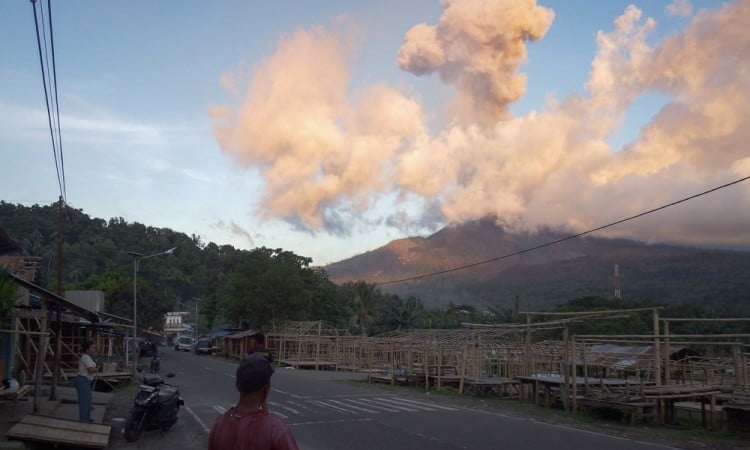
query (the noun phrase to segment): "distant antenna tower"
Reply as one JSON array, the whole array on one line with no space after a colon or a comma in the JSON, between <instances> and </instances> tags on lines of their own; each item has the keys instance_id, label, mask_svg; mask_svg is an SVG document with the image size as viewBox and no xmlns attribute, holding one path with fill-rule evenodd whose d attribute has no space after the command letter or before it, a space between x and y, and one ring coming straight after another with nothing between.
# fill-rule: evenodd
<instances>
[{"instance_id":1,"label":"distant antenna tower","mask_svg":"<svg viewBox=\"0 0 750 450\"><path fill-rule=\"evenodd\" d=\"M619 273L619 265L615 263L614 268L614 297L619 300L620 298L621 300L620 278Z\"/></svg>"}]
</instances>

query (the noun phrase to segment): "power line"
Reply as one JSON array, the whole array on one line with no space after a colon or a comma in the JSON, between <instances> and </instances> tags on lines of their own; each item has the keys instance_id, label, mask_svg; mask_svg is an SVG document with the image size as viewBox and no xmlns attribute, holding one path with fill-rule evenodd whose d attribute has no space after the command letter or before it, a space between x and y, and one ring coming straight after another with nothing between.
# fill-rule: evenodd
<instances>
[{"instance_id":1,"label":"power line","mask_svg":"<svg viewBox=\"0 0 750 450\"><path fill-rule=\"evenodd\" d=\"M64 166L64 159L62 143L59 108L58 93L56 70L56 62L54 42L53 31L53 25L51 9L51 0L48 0L48 9L50 38L50 43L52 58L52 68L54 89L55 105L55 113L57 121L58 139L58 145L60 160L60 171L62 175L62 184L63 190L62 195L66 200L66 182Z\"/></svg>"},{"instance_id":2,"label":"power line","mask_svg":"<svg viewBox=\"0 0 750 450\"><path fill-rule=\"evenodd\" d=\"M40 6L42 25L42 33L44 37L44 57L42 52L43 45L40 36L39 18L37 14L36 6L37 0L30 0L32 5L40 65L47 112L54 160L57 174L60 195L65 201L66 195L65 178L60 125L54 50L51 16L51 0L48 0L47 5L48 9L51 47L50 52L52 55L52 69L53 75L49 77L49 67L48 50L46 34L46 29L44 21L44 7ZM50 100L50 91L52 91L54 99ZM54 79L54 90L52 83Z\"/></svg>"},{"instance_id":3,"label":"power line","mask_svg":"<svg viewBox=\"0 0 750 450\"><path fill-rule=\"evenodd\" d=\"M393 284L427 278L470 268L523 254L570 240L626 222L694 199L748 180L750 175L725 184L682 199L658 207L626 218L579 233L561 238L550 242L518 251L490 259L453 268L421 275L399 279L382 282L376 282L375 285L384 285Z\"/></svg>"}]
</instances>

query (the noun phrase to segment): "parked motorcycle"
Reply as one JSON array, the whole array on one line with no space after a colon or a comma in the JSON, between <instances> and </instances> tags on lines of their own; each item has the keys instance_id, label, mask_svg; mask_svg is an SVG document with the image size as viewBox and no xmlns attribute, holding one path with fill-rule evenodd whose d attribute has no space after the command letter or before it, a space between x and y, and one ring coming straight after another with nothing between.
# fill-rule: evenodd
<instances>
[{"instance_id":1,"label":"parked motorcycle","mask_svg":"<svg viewBox=\"0 0 750 450\"><path fill-rule=\"evenodd\" d=\"M163 433L170 429L176 422L179 409L184 403L180 395L179 386L169 384L158 375L144 374L134 400L134 405L131 409L130 414L125 424L124 434L127 441L132 442L138 440L143 430L160 429ZM174 377L174 373L168 373L165 377L170 378Z\"/></svg>"}]
</instances>

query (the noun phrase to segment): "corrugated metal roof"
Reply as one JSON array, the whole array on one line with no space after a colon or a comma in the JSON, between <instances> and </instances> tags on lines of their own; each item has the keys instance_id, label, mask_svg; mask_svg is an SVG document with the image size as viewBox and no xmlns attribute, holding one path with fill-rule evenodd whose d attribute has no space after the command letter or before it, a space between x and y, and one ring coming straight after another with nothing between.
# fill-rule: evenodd
<instances>
[{"instance_id":1,"label":"corrugated metal roof","mask_svg":"<svg viewBox=\"0 0 750 450\"><path fill-rule=\"evenodd\" d=\"M97 313L94 312L70 302L64 298L57 295L49 291L14 274L10 274L11 279L17 284L40 296L46 300L50 301L69 311L73 314L86 319L93 323L98 323L100 319Z\"/></svg>"}]
</instances>

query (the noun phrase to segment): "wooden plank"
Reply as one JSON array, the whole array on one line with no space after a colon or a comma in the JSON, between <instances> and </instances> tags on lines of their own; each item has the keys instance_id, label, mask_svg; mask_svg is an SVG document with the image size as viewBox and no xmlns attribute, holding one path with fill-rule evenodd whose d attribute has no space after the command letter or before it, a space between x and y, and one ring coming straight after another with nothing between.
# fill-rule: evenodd
<instances>
[{"instance_id":1,"label":"wooden plank","mask_svg":"<svg viewBox=\"0 0 750 450\"><path fill-rule=\"evenodd\" d=\"M27 415L9 430L5 435L18 439L69 445L90 448L106 448L109 441L110 426L59 419L33 415Z\"/></svg>"}]
</instances>

